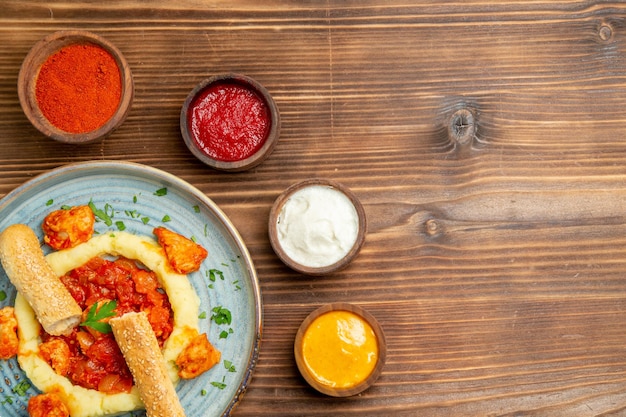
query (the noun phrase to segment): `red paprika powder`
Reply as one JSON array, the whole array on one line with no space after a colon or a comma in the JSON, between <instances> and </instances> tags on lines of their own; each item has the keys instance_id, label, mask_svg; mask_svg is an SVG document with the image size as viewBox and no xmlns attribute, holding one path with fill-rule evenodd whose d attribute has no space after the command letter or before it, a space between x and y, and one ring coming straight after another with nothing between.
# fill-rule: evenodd
<instances>
[{"instance_id":1,"label":"red paprika powder","mask_svg":"<svg viewBox=\"0 0 626 417\"><path fill-rule=\"evenodd\" d=\"M85 133L97 129L106 123L117 111L121 99L122 87L121 75L114 57L104 49L97 45L86 43L65 46L49 57L42 65L38 75L35 88L37 103L42 113L51 124L64 131L72 133Z\"/></svg>"},{"instance_id":2,"label":"red paprika powder","mask_svg":"<svg viewBox=\"0 0 626 417\"><path fill-rule=\"evenodd\" d=\"M255 92L240 84L224 82L209 86L204 90L192 101L188 116L188 123L193 139L206 154L216 160L229 162L243 160L255 154L263 145L269 133L271 119L268 108L264 100Z\"/></svg>"}]
</instances>

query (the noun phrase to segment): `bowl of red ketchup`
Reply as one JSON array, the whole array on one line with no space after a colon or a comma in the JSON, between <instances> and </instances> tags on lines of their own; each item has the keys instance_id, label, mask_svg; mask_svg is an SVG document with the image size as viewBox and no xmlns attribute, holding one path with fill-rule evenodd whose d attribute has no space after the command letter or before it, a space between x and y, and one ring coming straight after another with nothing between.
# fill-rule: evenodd
<instances>
[{"instance_id":1,"label":"bowl of red ketchup","mask_svg":"<svg viewBox=\"0 0 626 417\"><path fill-rule=\"evenodd\" d=\"M215 75L200 82L190 93L183 104L180 116L180 128L184 142L194 156L207 165L218 170L235 172L244 171L257 166L269 157L277 142L280 134L280 116L278 108L270 94L262 85L248 76L237 74Z\"/></svg>"}]
</instances>

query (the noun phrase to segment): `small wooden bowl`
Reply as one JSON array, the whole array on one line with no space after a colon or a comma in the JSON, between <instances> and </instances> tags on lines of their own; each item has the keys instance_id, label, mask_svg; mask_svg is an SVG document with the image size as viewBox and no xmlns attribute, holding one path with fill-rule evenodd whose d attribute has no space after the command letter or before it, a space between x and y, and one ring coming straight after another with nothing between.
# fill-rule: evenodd
<instances>
[{"instance_id":1,"label":"small wooden bowl","mask_svg":"<svg viewBox=\"0 0 626 417\"><path fill-rule=\"evenodd\" d=\"M193 155L205 164L215 169L223 171L236 172L244 171L257 166L268 158L277 144L280 135L281 123L278 107L267 89L253 79L244 75L236 74L227 74L214 76L200 82L189 94L183 104L180 116L180 129L184 142ZM220 84L232 84L240 86L252 92L263 101L268 110L270 121L270 127L262 146L253 154L243 159L232 161L219 160L212 157L202 150L196 141L189 125L189 119L194 100L209 87Z\"/></svg>"},{"instance_id":2,"label":"small wooden bowl","mask_svg":"<svg viewBox=\"0 0 626 417\"><path fill-rule=\"evenodd\" d=\"M386 359L387 349L385 336L382 328L375 318L369 313L357 305L339 302L335 303L327 304L310 313L301 324L297 332L294 344L294 353L297 367L308 384L318 391L324 394L335 397L345 397L355 395L364 391L373 385L379 377L383 369ZM342 388L334 387L320 382L313 377L303 356L303 339L307 329L319 316L332 311L346 311L356 314L369 324L375 334L378 344L378 359L371 373L361 382L351 387Z\"/></svg>"},{"instance_id":3,"label":"small wooden bowl","mask_svg":"<svg viewBox=\"0 0 626 417\"><path fill-rule=\"evenodd\" d=\"M270 211L268 231L271 245L277 256L289 267L294 270L303 274L315 276L327 275L341 270L347 267L359 253L364 243L367 230L367 223L364 209L356 195L348 188L339 183L327 179L313 178L294 184L286 189L275 201ZM354 207L358 218L358 228L355 242L349 251L340 259L334 263L322 266L312 266L304 264L293 259L287 252L281 243L278 228L278 224L281 220L281 212L286 202L297 192L309 186L323 186L331 188L344 194L350 201Z\"/></svg>"},{"instance_id":4,"label":"small wooden bowl","mask_svg":"<svg viewBox=\"0 0 626 417\"><path fill-rule=\"evenodd\" d=\"M111 43L100 36L90 32L78 30L69 30L56 32L42 39L33 46L23 62L18 77L18 94L21 106L25 114L34 127L47 136L60 142L74 144L84 144L100 140L108 136L124 122L130 110L134 94L134 83L130 69L122 53ZM62 130L50 123L39 108L36 97L36 85L39 72L41 67L48 57L62 48L74 44L93 44L100 47L109 53L114 58L120 72L122 88L120 102L116 112L109 120L97 129L84 133L70 133Z\"/></svg>"}]
</instances>

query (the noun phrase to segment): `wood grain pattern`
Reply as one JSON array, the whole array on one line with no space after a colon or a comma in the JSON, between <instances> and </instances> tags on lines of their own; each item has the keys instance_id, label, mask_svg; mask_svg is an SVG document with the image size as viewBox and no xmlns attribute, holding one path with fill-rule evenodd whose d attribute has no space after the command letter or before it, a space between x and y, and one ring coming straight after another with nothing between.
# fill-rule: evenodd
<instances>
[{"instance_id":1,"label":"wood grain pattern","mask_svg":"<svg viewBox=\"0 0 626 417\"><path fill-rule=\"evenodd\" d=\"M233 416L316 416L591 416L626 415L626 285L624 279L626 268L626 4L618 1L453 1L314 1L267 0L199 1L35 2L4 0L0 28L0 197L37 174L70 162L98 159L131 160L174 173L202 190L222 208L242 234L258 270L265 306L264 333L259 362L249 389ZM126 122L105 142L78 147L50 142L29 125L19 106L16 84L21 61L35 41L57 29L87 29L105 36L123 52L135 77L135 101ZM194 84L211 75L234 72L250 75L268 89L281 109L282 136L271 157L252 171L233 174L212 171L193 158L183 144L178 127L179 108ZM368 217L369 233L360 255L348 269L326 278L306 278L284 267L270 249L266 224L273 201L287 186L309 177L325 177L345 184L359 196ZM356 398L335 399L316 394L298 375L293 356L293 341L299 324L312 310L327 302L350 302L366 308L384 327L388 345L387 364L376 385ZM466 144L449 135L454 113L469 110L475 131Z\"/></svg>"}]
</instances>

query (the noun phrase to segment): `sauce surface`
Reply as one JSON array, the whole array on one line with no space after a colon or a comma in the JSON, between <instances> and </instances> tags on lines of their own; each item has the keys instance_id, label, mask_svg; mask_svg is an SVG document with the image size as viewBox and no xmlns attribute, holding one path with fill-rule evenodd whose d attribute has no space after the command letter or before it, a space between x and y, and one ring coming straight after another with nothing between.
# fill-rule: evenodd
<instances>
[{"instance_id":1,"label":"sauce surface","mask_svg":"<svg viewBox=\"0 0 626 417\"><path fill-rule=\"evenodd\" d=\"M188 123L193 139L202 151L214 159L227 162L243 160L251 156L261 148L267 138L270 127L270 117L268 108L263 99L250 89L235 83L219 83L205 88L192 102L188 114Z\"/></svg>"},{"instance_id":2,"label":"sauce surface","mask_svg":"<svg viewBox=\"0 0 626 417\"><path fill-rule=\"evenodd\" d=\"M367 379L376 366L379 354L377 338L371 326L357 314L347 311L330 311L316 318L309 326L305 332L302 341L302 356L310 375L321 384L336 388L351 388Z\"/></svg>"},{"instance_id":3,"label":"sauce surface","mask_svg":"<svg viewBox=\"0 0 626 417\"><path fill-rule=\"evenodd\" d=\"M277 231L280 244L285 253L296 262L309 267L322 267L334 264L343 258L353 247L357 239L359 223L358 214L350 199L340 191L328 186L312 185L303 188L295 192L284 204L278 218Z\"/></svg>"}]
</instances>

